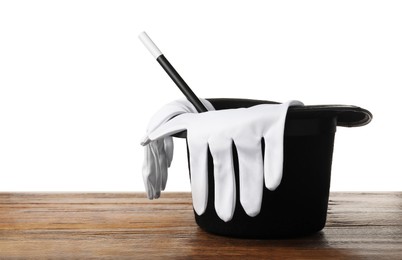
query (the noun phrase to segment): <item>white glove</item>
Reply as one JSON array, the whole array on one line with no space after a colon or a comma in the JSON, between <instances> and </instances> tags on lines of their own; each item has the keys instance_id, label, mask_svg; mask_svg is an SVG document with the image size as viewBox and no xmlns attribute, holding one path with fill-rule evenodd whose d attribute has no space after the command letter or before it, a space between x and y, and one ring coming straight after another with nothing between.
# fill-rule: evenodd
<instances>
[{"instance_id":1,"label":"white glove","mask_svg":"<svg viewBox=\"0 0 402 260\"><path fill-rule=\"evenodd\" d=\"M169 136L187 129L187 138L189 151L191 182L194 209L198 215L202 215L206 209L208 198L208 167L207 156L209 147L213 160L214 167L215 201L215 208L218 215L223 221L230 221L234 214L236 199L234 168L232 154L232 142L236 145L239 162L239 172L240 202L248 216L256 216L260 211L262 200L264 179L266 188L274 191L281 183L283 162L283 141L285 121L288 107L292 105L304 105L299 101L291 101L283 104L266 104L245 108L211 111L200 113L187 113L181 114L163 123L148 133L148 137L143 144ZM262 155L261 142L263 137L265 142L265 148L264 159Z\"/></svg>"},{"instance_id":2,"label":"white glove","mask_svg":"<svg viewBox=\"0 0 402 260\"><path fill-rule=\"evenodd\" d=\"M165 189L167 180L167 169L170 165L173 157L173 152L174 148L173 144L173 140L171 136L167 136L151 141L148 138L148 134L154 131L175 116L185 113L197 113L196 109L188 100L182 99L184 100L178 100L170 103L161 108L151 119L147 129L147 136L143 139L142 144L145 142L150 143L144 147L145 153L143 167L143 178L147 194L149 199L160 198L160 192ZM202 99L201 101L208 110L215 110L210 102Z\"/></svg>"}]
</instances>

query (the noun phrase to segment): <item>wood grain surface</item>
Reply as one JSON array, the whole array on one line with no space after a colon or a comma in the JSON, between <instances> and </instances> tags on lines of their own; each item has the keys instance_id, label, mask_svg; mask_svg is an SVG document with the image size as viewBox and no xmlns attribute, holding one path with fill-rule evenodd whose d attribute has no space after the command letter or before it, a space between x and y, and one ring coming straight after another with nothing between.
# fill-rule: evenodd
<instances>
[{"instance_id":1,"label":"wood grain surface","mask_svg":"<svg viewBox=\"0 0 402 260\"><path fill-rule=\"evenodd\" d=\"M229 238L206 233L197 226L194 220L191 202L191 195L187 193L163 193L161 199L150 201L146 199L144 193L0 193L0 259L47 259L72 258L143 259L191 259L204 258L289 259L402 259L402 192L396 193L331 193L329 205L327 225L324 230L314 235L295 239L281 240L249 240Z\"/></svg>"}]
</instances>

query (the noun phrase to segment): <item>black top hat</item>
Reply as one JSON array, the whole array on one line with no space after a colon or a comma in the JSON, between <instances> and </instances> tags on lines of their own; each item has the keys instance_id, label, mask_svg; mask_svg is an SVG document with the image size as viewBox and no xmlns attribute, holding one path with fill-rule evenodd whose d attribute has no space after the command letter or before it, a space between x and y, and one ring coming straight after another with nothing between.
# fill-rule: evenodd
<instances>
[{"instance_id":1,"label":"black top hat","mask_svg":"<svg viewBox=\"0 0 402 260\"><path fill-rule=\"evenodd\" d=\"M236 207L233 217L230 221L225 222L219 218L214 207L214 173L213 158L209 154L208 165L208 201L206 211L201 215L195 214L196 223L203 229L209 232L229 236L247 238L285 238L304 235L319 231L325 226L328 203L334 138L337 126L356 127L368 124L372 119L372 114L368 111L359 107L344 105L316 105L312 106L299 106L289 107L286 120L284 139L284 153L283 176L280 186L274 192L264 188L260 214L254 217L248 216L243 209L239 199L239 175L237 154L234 148L233 153L234 172L236 181ZM247 107L262 104L278 104L278 102L259 100L219 98L215 99L208 99L217 110Z\"/></svg>"}]
</instances>

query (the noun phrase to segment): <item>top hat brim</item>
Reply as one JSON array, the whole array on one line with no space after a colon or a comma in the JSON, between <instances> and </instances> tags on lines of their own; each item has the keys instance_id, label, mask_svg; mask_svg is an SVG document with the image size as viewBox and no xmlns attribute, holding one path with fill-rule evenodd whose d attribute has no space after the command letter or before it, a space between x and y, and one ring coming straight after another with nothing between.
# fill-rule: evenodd
<instances>
[{"instance_id":1,"label":"top hat brim","mask_svg":"<svg viewBox=\"0 0 402 260\"><path fill-rule=\"evenodd\" d=\"M337 126L352 127L362 126L368 124L372 119L372 114L367 110L356 106L346 105L307 105L305 106L298 106L290 107L288 111L287 117L292 119L296 118L314 118L337 117ZM212 98L208 99L217 110L234 108L232 104L236 104L236 108L247 107L262 104L279 104L279 102L269 101L264 100L244 99L220 98Z\"/></svg>"}]
</instances>

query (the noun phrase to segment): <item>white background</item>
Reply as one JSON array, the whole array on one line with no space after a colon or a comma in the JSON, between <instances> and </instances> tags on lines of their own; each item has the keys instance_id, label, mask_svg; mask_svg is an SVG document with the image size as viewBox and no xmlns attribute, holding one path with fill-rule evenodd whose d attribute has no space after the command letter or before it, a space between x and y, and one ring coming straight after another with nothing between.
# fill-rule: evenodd
<instances>
[{"instance_id":1,"label":"white background","mask_svg":"<svg viewBox=\"0 0 402 260\"><path fill-rule=\"evenodd\" d=\"M264 99L282 101L297 99L307 104L353 104L369 109L374 115L373 123L361 128L338 128L333 161L331 190L336 191L385 191L402 190L401 137L402 132L400 91L402 83L402 2L398 1L232 1L91 1L0 1L0 191L144 191L141 173L143 149L139 144L151 115L164 104L183 96L137 38L138 33L146 30L183 77L200 97L231 97ZM184 142L178 140L167 186L168 191L190 190Z\"/></svg>"}]
</instances>

